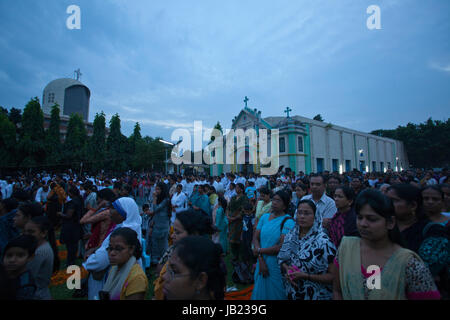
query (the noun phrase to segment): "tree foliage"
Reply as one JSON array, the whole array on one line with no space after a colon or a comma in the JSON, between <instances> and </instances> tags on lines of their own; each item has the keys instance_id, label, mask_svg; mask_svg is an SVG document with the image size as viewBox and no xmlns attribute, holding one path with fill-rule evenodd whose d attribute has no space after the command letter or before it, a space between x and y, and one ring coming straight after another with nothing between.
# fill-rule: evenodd
<instances>
[{"instance_id":1,"label":"tree foliage","mask_svg":"<svg viewBox=\"0 0 450 320\"><path fill-rule=\"evenodd\" d=\"M450 163L450 117L447 121L433 120L430 118L423 123L417 124L409 123L405 126L399 126L393 130L376 130L370 133L376 135L399 140L403 142L407 153L409 162L411 166L421 168L427 168L448 166Z\"/></svg>"},{"instance_id":2,"label":"tree foliage","mask_svg":"<svg viewBox=\"0 0 450 320\"><path fill-rule=\"evenodd\" d=\"M315 120L323 122L324 120L321 115L322 114L318 114L312 119Z\"/></svg>"},{"instance_id":3,"label":"tree foliage","mask_svg":"<svg viewBox=\"0 0 450 320\"><path fill-rule=\"evenodd\" d=\"M78 171L82 162L84 171L91 170L95 172L104 169L118 172L128 170L133 170L164 169L165 151L164 146L158 139L147 136L142 137L140 124L136 123L133 133L128 138L121 133L120 117L117 113L111 118L109 131L106 125L106 118L103 112L97 113L94 120L92 136L88 138L86 125L80 115L72 114L67 125L65 137L60 116L60 109L57 104L52 107L48 129L44 131L44 116L38 98L33 98L28 102L23 111L13 108L9 110L0 106L0 168L14 168L18 169L39 168L70 168Z\"/></svg>"}]
</instances>

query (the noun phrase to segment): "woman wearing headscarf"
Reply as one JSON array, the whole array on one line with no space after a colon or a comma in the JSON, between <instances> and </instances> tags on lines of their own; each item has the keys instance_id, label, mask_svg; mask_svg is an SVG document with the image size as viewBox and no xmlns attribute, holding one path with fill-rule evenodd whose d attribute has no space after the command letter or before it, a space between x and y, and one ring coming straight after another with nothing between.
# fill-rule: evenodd
<instances>
[{"instance_id":1,"label":"woman wearing headscarf","mask_svg":"<svg viewBox=\"0 0 450 320\"><path fill-rule=\"evenodd\" d=\"M293 219L286 213L290 200L289 195L283 191L278 191L274 196L272 200L272 213L264 214L259 221L256 232L253 238L254 250L254 254L258 256L258 260L254 276L254 287L251 300L284 300L287 298L279 265L278 266L277 256L282 245L286 234L295 226Z\"/></svg>"},{"instance_id":2,"label":"woman wearing headscarf","mask_svg":"<svg viewBox=\"0 0 450 320\"><path fill-rule=\"evenodd\" d=\"M103 242L99 249L98 249L91 255L87 259L83 264L83 267L90 272L88 285L89 291L88 296L89 300L94 300L98 299L98 293L102 289L105 282L105 276L108 270L110 263L107 250L111 233ZM116 225L115 229L126 227L134 230L138 234L138 238L141 242L142 236L141 225L142 221L137 204L132 198L126 197L122 197L112 203L109 207L111 219Z\"/></svg>"},{"instance_id":3,"label":"woman wearing headscarf","mask_svg":"<svg viewBox=\"0 0 450 320\"><path fill-rule=\"evenodd\" d=\"M297 224L286 236L282 246L278 255L278 261L282 271L285 275L285 286L288 299L293 300L332 300L332 282L333 276L331 272L334 257L336 253L336 248L322 229L320 218L316 214L316 205L310 200L303 200L299 202L297 213Z\"/></svg>"}]
</instances>

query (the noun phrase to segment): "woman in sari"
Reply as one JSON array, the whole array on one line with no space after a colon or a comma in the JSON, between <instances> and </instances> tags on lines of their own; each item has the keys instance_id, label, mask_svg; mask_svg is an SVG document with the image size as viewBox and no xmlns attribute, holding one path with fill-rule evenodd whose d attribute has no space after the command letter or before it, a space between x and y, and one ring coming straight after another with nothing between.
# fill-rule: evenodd
<instances>
[{"instance_id":1,"label":"woman in sari","mask_svg":"<svg viewBox=\"0 0 450 320\"><path fill-rule=\"evenodd\" d=\"M286 236L282 246L278 255L278 261L282 271L285 275L285 283L286 293L289 300L332 300L332 284L333 276L331 272L334 257L336 253L336 248L324 231L321 226L322 222L316 214L316 205L310 200L301 200L298 205L296 220L297 224Z\"/></svg>"},{"instance_id":2,"label":"woman in sari","mask_svg":"<svg viewBox=\"0 0 450 320\"><path fill-rule=\"evenodd\" d=\"M91 209L81 218L80 222L82 225L87 224L91 224L91 234L85 248L86 252L85 256L88 256L94 252L99 247L100 247L104 239L111 233L115 226L115 224L111 221L110 212L107 205L115 200L115 193L111 189L107 188L100 190L97 194L97 204L96 208Z\"/></svg>"},{"instance_id":3,"label":"woman in sari","mask_svg":"<svg viewBox=\"0 0 450 320\"><path fill-rule=\"evenodd\" d=\"M271 194L270 190L265 187L264 187L259 190L260 195L259 200L257 203L255 217L255 225L254 223L255 229L257 225L259 220L263 214L268 213L270 212L272 204L271 201Z\"/></svg>"},{"instance_id":4,"label":"woman in sari","mask_svg":"<svg viewBox=\"0 0 450 320\"><path fill-rule=\"evenodd\" d=\"M333 298L339 300L393 300L416 299L439 299L440 295L437 289L430 271L419 256L411 250L403 248L403 240L396 224L394 208L390 199L377 190L367 189L360 193L355 202L355 210L357 214L357 226L361 238L355 237L343 237L334 264Z\"/></svg>"},{"instance_id":5,"label":"woman in sari","mask_svg":"<svg viewBox=\"0 0 450 320\"><path fill-rule=\"evenodd\" d=\"M227 208L227 202L225 198L223 197L219 197L218 200L218 206L215 217L215 225L218 230L218 242L222 247L222 249L225 255L227 254L228 250L228 221L225 212Z\"/></svg>"},{"instance_id":6,"label":"woman in sari","mask_svg":"<svg viewBox=\"0 0 450 320\"><path fill-rule=\"evenodd\" d=\"M234 263L239 260L241 246L241 238L243 226L242 221L244 213L243 210L248 201L247 197L244 193L244 185L239 182L236 186L236 196L232 197L228 206L227 221L228 219L228 231L229 229L228 238L230 243L230 247Z\"/></svg>"},{"instance_id":7,"label":"woman in sari","mask_svg":"<svg viewBox=\"0 0 450 320\"><path fill-rule=\"evenodd\" d=\"M282 191L278 191L272 199L272 213L268 213L262 216L259 221L253 243L254 245L254 254L258 256L258 260L254 276L254 287L251 300L283 300L287 299L280 268L278 264L277 256L283 243L285 235L295 226L295 221L285 212L289 206L290 198L286 192Z\"/></svg>"},{"instance_id":8,"label":"woman in sari","mask_svg":"<svg viewBox=\"0 0 450 320\"><path fill-rule=\"evenodd\" d=\"M168 193L167 187L164 182L159 182L156 187L153 196L153 200L151 208L152 224L151 239L151 258L153 264L157 264L159 260L167 249L168 247L168 242L170 223L170 199Z\"/></svg>"}]
</instances>

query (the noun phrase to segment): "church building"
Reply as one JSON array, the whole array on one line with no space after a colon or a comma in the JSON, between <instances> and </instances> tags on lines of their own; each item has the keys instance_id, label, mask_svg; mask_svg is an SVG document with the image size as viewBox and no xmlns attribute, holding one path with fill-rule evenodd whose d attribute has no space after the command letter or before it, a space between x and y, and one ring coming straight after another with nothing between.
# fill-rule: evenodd
<instances>
[{"instance_id":1,"label":"church building","mask_svg":"<svg viewBox=\"0 0 450 320\"><path fill-rule=\"evenodd\" d=\"M259 129L267 129L269 141L271 129L279 129L279 165L290 169L296 173L302 171L307 174L326 171L343 173L356 169L362 172L385 172L389 169L400 171L409 167L408 161L403 142L366 133L346 128L336 125L299 116L290 116L291 109L286 107L285 116L274 116L262 118L260 110L248 108L247 104L248 98L245 98L245 106L232 121L232 130L241 129L245 130L253 128L259 137ZM234 148L234 164L227 164L225 153L227 136L223 136L223 164L211 164L210 169L210 175L217 175L229 172L261 173L259 158L255 161L250 161L253 153L246 137L245 147Z\"/></svg>"}]
</instances>

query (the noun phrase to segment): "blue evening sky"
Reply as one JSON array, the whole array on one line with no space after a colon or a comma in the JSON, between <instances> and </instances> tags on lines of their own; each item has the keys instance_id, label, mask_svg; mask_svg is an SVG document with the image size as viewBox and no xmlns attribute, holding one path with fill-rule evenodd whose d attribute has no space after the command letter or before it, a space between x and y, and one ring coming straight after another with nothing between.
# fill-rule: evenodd
<instances>
[{"instance_id":1,"label":"blue evening sky","mask_svg":"<svg viewBox=\"0 0 450 320\"><path fill-rule=\"evenodd\" d=\"M0 0L0 106L23 108L30 98L36 96L42 99L42 92L47 83L57 78L72 77L74 69L81 68L81 81L91 89L89 121L93 121L95 114L103 110L109 119L114 113L120 113L123 134L130 135L136 121L141 124L142 134L169 139L175 128L192 128L194 120L202 120L205 127L212 127L218 121L226 128L230 128L232 119L243 108L245 95L250 98L249 107L261 109L263 117L284 115L283 110L288 106L293 110L292 114L311 118L320 113L327 122L366 132L377 129L392 129L409 122L418 123L427 119L446 120L450 113L450 0L288 0L228 1L202 0L189 1L109 0L50 0L40 1L18 0ZM81 8L81 30L68 30L66 8L73 3ZM370 15L365 11L372 4L381 8L381 30L368 30L366 22Z\"/></svg>"}]
</instances>

